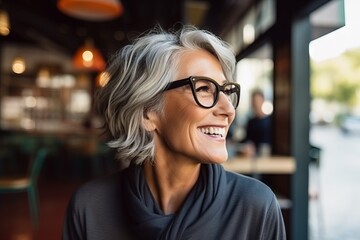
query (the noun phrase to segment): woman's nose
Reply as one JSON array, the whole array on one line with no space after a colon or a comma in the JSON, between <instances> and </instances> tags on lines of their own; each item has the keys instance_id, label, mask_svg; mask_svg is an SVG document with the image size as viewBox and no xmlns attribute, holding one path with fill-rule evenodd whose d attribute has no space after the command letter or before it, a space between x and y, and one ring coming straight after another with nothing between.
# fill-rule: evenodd
<instances>
[{"instance_id":1,"label":"woman's nose","mask_svg":"<svg viewBox=\"0 0 360 240\"><path fill-rule=\"evenodd\" d=\"M235 114L235 109L231 101L228 97L227 95L220 91L219 94L218 98L219 98L217 103L215 106L219 111L220 114L225 114L231 116Z\"/></svg>"}]
</instances>

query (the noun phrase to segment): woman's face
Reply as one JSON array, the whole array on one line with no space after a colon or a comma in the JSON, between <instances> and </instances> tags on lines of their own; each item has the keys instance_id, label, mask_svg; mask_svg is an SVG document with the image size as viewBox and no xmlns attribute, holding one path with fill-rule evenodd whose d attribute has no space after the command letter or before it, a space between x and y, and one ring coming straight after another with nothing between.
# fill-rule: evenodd
<instances>
[{"instance_id":1,"label":"woman's face","mask_svg":"<svg viewBox=\"0 0 360 240\"><path fill-rule=\"evenodd\" d=\"M235 116L235 109L224 94L220 91L218 103L212 108L208 109L199 106L195 101L191 91L190 84L182 87L169 90L165 92L165 99L164 110L157 120L156 129L157 134L156 149L165 154L167 158L177 160L194 161L198 163L221 163L227 160L226 137L229 127ZM192 76L205 76L213 79L221 85L226 81L223 71L219 62L214 56L207 52L202 50L192 50L182 54L180 58L180 62L177 75L174 81Z\"/></svg>"},{"instance_id":2,"label":"woman's face","mask_svg":"<svg viewBox=\"0 0 360 240\"><path fill-rule=\"evenodd\" d=\"M252 104L253 110L256 116L260 116L260 117L264 115L263 111L262 110L262 106L264 102L264 98L261 94L255 93L252 97Z\"/></svg>"}]
</instances>

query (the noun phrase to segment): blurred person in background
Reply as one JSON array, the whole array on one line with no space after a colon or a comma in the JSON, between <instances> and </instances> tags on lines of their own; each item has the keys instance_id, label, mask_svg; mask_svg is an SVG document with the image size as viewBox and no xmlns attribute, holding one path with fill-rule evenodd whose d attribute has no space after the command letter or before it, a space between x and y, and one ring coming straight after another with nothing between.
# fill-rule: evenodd
<instances>
[{"instance_id":1,"label":"blurred person in background","mask_svg":"<svg viewBox=\"0 0 360 240\"><path fill-rule=\"evenodd\" d=\"M252 114L247 123L246 128L246 135L243 141L246 143L244 152L246 156L257 156L266 155L270 154L271 149L272 131L272 119L271 115L265 113L263 109L265 100L264 93L259 89L254 89L251 94L251 100Z\"/></svg>"}]
</instances>

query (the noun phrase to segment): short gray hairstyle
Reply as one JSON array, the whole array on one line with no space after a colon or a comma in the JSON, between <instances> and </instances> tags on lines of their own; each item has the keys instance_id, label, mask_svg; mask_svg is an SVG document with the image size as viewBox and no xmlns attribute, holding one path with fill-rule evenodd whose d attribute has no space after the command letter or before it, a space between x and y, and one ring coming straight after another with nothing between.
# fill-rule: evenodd
<instances>
[{"instance_id":1,"label":"short gray hairstyle","mask_svg":"<svg viewBox=\"0 0 360 240\"><path fill-rule=\"evenodd\" d=\"M154 160L154 141L152 133L145 130L143 126L143 120L147 111L161 112L163 105L163 92L169 82L174 80L179 63L178 59L184 51L195 50L204 50L212 54L219 60L227 80L234 81L235 69L235 58L230 46L210 32L185 25L178 30L166 31L158 26L148 32L141 35L130 44L122 48L110 59L107 70L109 77L108 83L96 92L99 113L105 120L104 128L111 138L107 145L117 150L117 156L118 160L130 161L137 164Z\"/></svg>"}]
</instances>

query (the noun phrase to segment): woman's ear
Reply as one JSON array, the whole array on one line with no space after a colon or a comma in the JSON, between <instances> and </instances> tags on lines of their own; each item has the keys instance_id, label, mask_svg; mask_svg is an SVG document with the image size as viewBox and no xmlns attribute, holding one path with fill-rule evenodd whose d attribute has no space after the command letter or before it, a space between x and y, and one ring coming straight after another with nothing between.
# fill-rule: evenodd
<instances>
[{"instance_id":1,"label":"woman's ear","mask_svg":"<svg viewBox=\"0 0 360 240\"><path fill-rule=\"evenodd\" d=\"M157 127L156 123L158 118L158 116L156 112L154 111L146 111L144 114L143 119L143 123L145 130L150 132L155 130Z\"/></svg>"}]
</instances>

